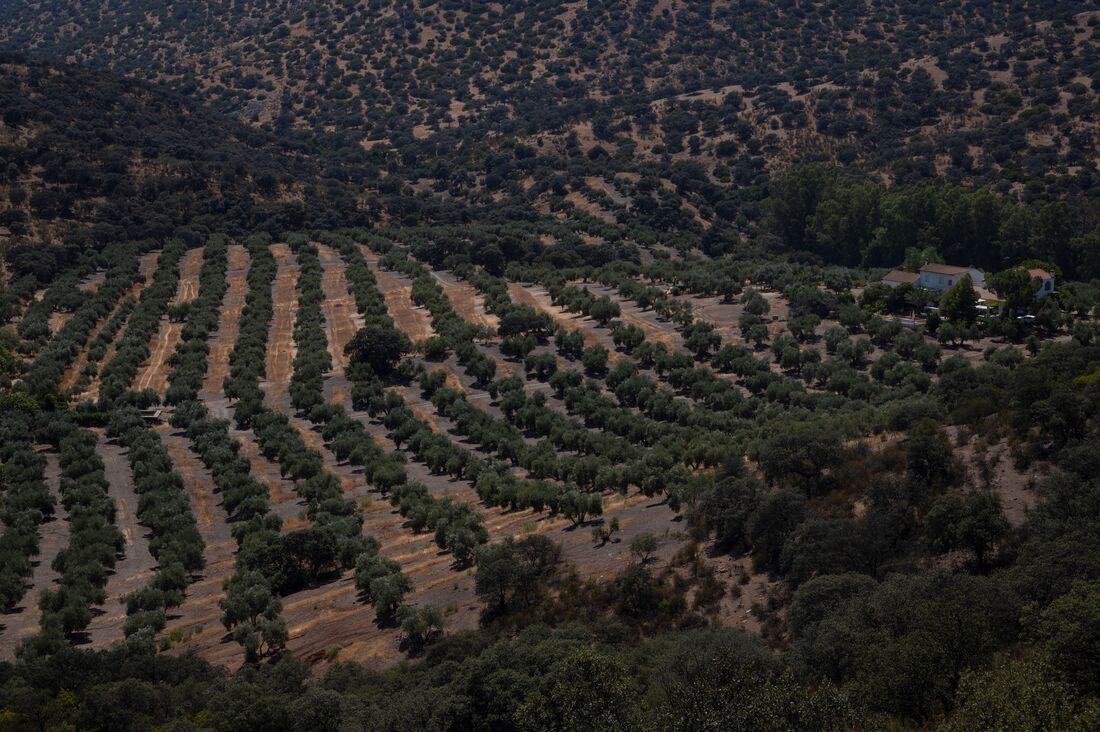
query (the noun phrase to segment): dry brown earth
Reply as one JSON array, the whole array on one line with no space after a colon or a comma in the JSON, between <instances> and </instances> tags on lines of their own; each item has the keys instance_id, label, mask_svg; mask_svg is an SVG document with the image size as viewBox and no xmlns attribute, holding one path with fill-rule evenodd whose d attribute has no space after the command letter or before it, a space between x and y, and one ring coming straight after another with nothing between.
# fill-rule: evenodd
<instances>
[{"instance_id":1,"label":"dry brown earth","mask_svg":"<svg viewBox=\"0 0 1100 732\"><path fill-rule=\"evenodd\" d=\"M145 364L138 372L133 387L136 390L152 389L162 395L168 387L167 379L170 368L166 362L177 346L184 324L180 322L171 322L166 316L150 343L150 355ZM173 305L189 302L197 296L199 277L203 259L203 249L197 248L186 251L181 261L180 276L177 291L172 301Z\"/></svg>"},{"instance_id":2,"label":"dry brown earth","mask_svg":"<svg viewBox=\"0 0 1100 732\"><path fill-rule=\"evenodd\" d=\"M108 441L102 432L97 432L99 440L96 450L103 462L109 486L109 494L116 504L116 524L124 537L125 545L105 588L106 604L95 611L86 633L92 648L102 648L123 637L123 626L127 616L123 596L145 586L153 575L158 564L149 551L149 530L139 523L137 514L140 497L137 493L125 449L116 443Z\"/></svg>"},{"instance_id":3,"label":"dry brown earth","mask_svg":"<svg viewBox=\"0 0 1100 732\"><path fill-rule=\"evenodd\" d=\"M234 347L239 330L239 321L245 302L247 291L247 272L250 260L247 250L244 246L235 244L228 247L227 256L228 267L226 276L227 288L219 314L218 328L209 340L208 367L203 386L203 392L216 393L222 391L225 378L229 375L229 356Z\"/></svg>"},{"instance_id":4,"label":"dry brown earth","mask_svg":"<svg viewBox=\"0 0 1100 732\"><path fill-rule=\"evenodd\" d=\"M362 252L377 281L379 291L383 294L389 312L397 327L406 333L414 343L428 338L434 335L429 313L423 308L415 305L411 299L411 280L399 273L380 268L381 257L364 245Z\"/></svg>"},{"instance_id":5,"label":"dry brown earth","mask_svg":"<svg viewBox=\"0 0 1100 732\"><path fill-rule=\"evenodd\" d=\"M262 385L272 404L279 402L288 390L296 351L293 335L293 327L297 309L298 296L296 288L299 271L294 255L286 244L273 244L271 249L277 265L276 278L273 285L273 316L269 332L268 347L266 353L266 377Z\"/></svg>"},{"instance_id":6,"label":"dry brown earth","mask_svg":"<svg viewBox=\"0 0 1100 732\"><path fill-rule=\"evenodd\" d=\"M363 325L363 319L357 310L356 304L349 292L346 274L346 265L337 252L327 245L318 244L317 249L323 272L321 285L324 295L322 307L325 320L328 349L332 360L334 373L343 373L349 363L344 349Z\"/></svg>"}]
</instances>

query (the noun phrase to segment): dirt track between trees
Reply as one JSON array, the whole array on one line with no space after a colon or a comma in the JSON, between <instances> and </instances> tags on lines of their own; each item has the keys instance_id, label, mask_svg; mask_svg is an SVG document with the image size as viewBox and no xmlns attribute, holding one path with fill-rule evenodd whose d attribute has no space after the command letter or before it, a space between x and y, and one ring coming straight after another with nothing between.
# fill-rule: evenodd
<instances>
[{"instance_id":1,"label":"dirt track between trees","mask_svg":"<svg viewBox=\"0 0 1100 732\"><path fill-rule=\"evenodd\" d=\"M390 315L394 320L397 328L403 331L414 343L435 335L430 316L427 310L414 304L411 299L412 282L402 274L382 269L379 263L381 258L364 245L361 250L377 281L379 290L383 295Z\"/></svg>"},{"instance_id":2,"label":"dirt track between trees","mask_svg":"<svg viewBox=\"0 0 1100 732\"><path fill-rule=\"evenodd\" d=\"M325 320L328 349L332 360L334 373L343 373L349 363L344 349L363 325L363 318L358 312L354 300L348 290L345 263L338 253L329 246L318 244L317 249L323 272L321 285L324 295L322 308Z\"/></svg>"},{"instance_id":3,"label":"dirt track between trees","mask_svg":"<svg viewBox=\"0 0 1100 732\"><path fill-rule=\"evenodd\" d=\"M133 386L135 390L152 389L162 395L168 387L167 377L170 370L167 361L176 348L184 325L182 322L172 322L165 316L150 344L150 355L145 364L139 371ZM200 272L203 260L203 249L197 248L187 251L181 260L179 284L171 304L176 305L191 301L197 296Z\"/></svg>"}]
</instances>

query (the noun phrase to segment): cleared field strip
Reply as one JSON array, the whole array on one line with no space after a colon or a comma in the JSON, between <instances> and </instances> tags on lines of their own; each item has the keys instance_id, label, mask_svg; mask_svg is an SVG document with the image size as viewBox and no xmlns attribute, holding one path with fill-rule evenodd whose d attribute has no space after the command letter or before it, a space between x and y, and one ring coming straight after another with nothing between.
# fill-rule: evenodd
<instances>
[{"instance_id":1,"label":"cleared field strip","mask_svg":"<svg viewBox=\"0 0 1100 732\"><path fill-rule=\"evenodd\" d=\"M41 612L38 606L39 598L42 592L56 587L59 577L51 565L57 554L69 544L69 517L61 500L59 487L61 471L57 452L43 452L46 460L44 478L53 497L55 506L53 518L41 524L39 531L39 552L36 558L29 588L19 603L11 613L0 615L0 660L11 661L20 642L36 634L40 629Z\"/></svg>"},{"instance_id":2,"label":"cleared field strip","mask_svg":"<svg viewBox=\"0 0 1100 732\"><path fill-rule=\"evenodd\" d=\"M184 324L163 319L157 332L150 344L150 355L146 363L139 371L133 386L135 390L152 389L162 395L167 388L167 377L169 370L167 360L174 351L179 340ZM171 303L173 305L189 302L197 295L199 274L202 265L203 251L200 247L187 251L181 259L180 270L180 277L176 293Z\"/></svg>"},{"instance_id":3,"label":"cleared field strip","mask_svg":"<svg viewBox=\"0 0 1100 732\"><path fill-rule=\"evenodd\" d=\"M430 315L425 308L417 306L411 300L412 281L400 273L382 269L379 264L381 257L363 244L361 251L377 281L379 290L383 295L390 314L398 328L406 333L413 342L425 339L435 335Z\"/></svg>"},{"instance_id":4,"label":"cleared field strip","mask_svg":"<svg viewBox=\"0 0 1100 732\"><path fill-rule=\"evenodd\" d=\"M221 393L225 379L229 372L229 356L234 346L239 330L239 320L244 306L247 289L247 272L250 260L247 250L243 245L230 245L227 252L228 268L226 274L227 288L220 313L217 331L211 337L209 342L208 369L204 379L203 392L210 393Z\"/></svg>"},{"instance_id":5,"label":"cleared field strip","mask_svg":"<svg viewBox=\"0 0 1100 732\"><path fill-rule=\"evenodd\" d=\"M469 323L485 327L495 332L499 324L499 318L486 310L484 297L478 292L474 286L457 277L451 272L431 270L431 274L441 286L458 314Z\"/></svg>"},{"instance_id":6,"label":"cleared field strip","mask_svg":"<svg viewBox=\"0 0 1100 732\"><path fill-rule=\"evenodd\" d=\"M616 350L610 330L598 328L595 321L581 314L568 312L553 303L550 295L542 286L523 284L508 280L507 284L509 295L517 305L528 305L538 311L547 313L555 325L563 327L566 331L581 331L586 347L601 345L609 351L609 363L615 364L623 357Z\"/></svg>"},{"instance_id":7,"label":"cleared field strip","mask_svg":"<svg viewBox=\"0 0 1100 732\"><path fill-rule=\"evenodd\" d=\"M272 244L271 251L278 267L272 291L273 303L273 318L270 326L266 359L265 379L261 383L271 405L283 403L289 386L296 349L293 337L293 328L298 298L296 287L298 276L298 267L294 255L286 244Z\"/></svg>"},{"instance_id":8,"label":"cleared field strip","mask_svg":"<svg viewBox=\"0 0 1100 732\"><path fill-rule=\"evenodd\" d=\"M323 311L329 352L332 360L334 373L343 373L349 363L344 351L345 347L363 325L363 318L358 312L353 298L349 293L344 261L335 250L325 244L316 244L318 256L323 269L321 285L324 293Z\"/></svg>"},{"instance_id":9,"label":"cleared field strip","mask_svg":"<svg viewBox=\"0 0 1100 732\"><path fill-rule=\"evenodd\" d=\"M48 317L48 326L52 337L55 336L73 316L76 313L69 311L55 311Z\"/></svg>"},{"instance_id":10,"label":"cleared field strip","mask_svg":"<svg viewBox=\"0 0 1100 732\"><path fill-rule=\"evenodd\" d=\"M158 564L149 551L147 529L138 522L137 514L140 497L136 491L125 449L107 440L102 433L98 433L99 441L96 449L104 464L105 474L109 482L109 494L116 504L116 524L125 539L123 555L117 562L105 588L106 603L95 612L86 632L92 647L101 648L122 637L127 614L123 596L146 585Z\"/></svg>"}]
</instances>

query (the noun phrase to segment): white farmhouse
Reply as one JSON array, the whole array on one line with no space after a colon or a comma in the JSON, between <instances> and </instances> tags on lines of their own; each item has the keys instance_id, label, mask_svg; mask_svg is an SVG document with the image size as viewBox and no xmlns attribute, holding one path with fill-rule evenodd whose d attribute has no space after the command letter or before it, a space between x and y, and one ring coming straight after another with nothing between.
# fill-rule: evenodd
<instances>
[{"instance_id":1,"label":"white farmhouse","mask_svg":"<svg viewBox=\"0 0 1100 732\"><path fill-rule=\"evenodd\" d=\"M947 290L960 280L964 275L969 275L975 288L985 288L985 277L982 271L973 267L962 267L950 265L928 263L920 268L918 286L924 289L939 291Z\"/></svg>"},{"instance_id":2,"label":"white farmhouse","mask_svg":"<svg viewBox=\"0 0 1100 732\"><path fill-rule=\"evenodd\" d=\"M1038 288L1034 296L1038 299L1044 298L1054 293L1054 275L1042 269L1034 268L1027 271L1033 283L1038 279Z\"/></svg>"}]
</instances>

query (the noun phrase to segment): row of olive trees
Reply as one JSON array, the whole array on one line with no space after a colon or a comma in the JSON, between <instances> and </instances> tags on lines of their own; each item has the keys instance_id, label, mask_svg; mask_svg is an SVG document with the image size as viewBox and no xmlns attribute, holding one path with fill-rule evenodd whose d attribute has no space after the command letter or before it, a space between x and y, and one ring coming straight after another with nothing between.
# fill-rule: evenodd
<instances>
[{"instance_id":1,"label":"row of olive trees","mask_svg":"<svg viewBox=\"0 0 1100 732\"><path fill-rule=\"evenodd\" d=\"M70 399L84 392L99 373L100 365L111 345L127 322L137 304L136 300L133 296L127 295L114 311L110 318L98 332L86 351L85 362L78 377L65 393L66 397Z\"/></svg>"},{"instance_id":2,"label":"row of olive trees","mask_svg":"<svg viewBox=\"0 0 1100 732\"><path fill-rule=\"evenodd\" d=\"M548 507L553 514L560 512L578 524L588 516L603 513L600 495L585 495L572 483L559 484L549 480L519 480L501 464L479 458L457 445L446 435L438 433L404 407L383 405L386 425L434 472L450 474L472 481L481 498L491 505L503 505L518 509L532 508L538 512ZM537 461L536 453L527 450L521 435L505 421L498 420L469 403L460 392L445 386L445 372L428 372L421 366L420 384L425 394L443 414L454 419L459 433L479 444L486 452L495 453L504 460L522 464L521 456L533 456L528 464L544 466L546 461ZM453 334L456 355L475 379L490 379L496 366L476 345L474 338L479 329L465 321L454 309L450 300L423 265L393 249L386 255L414 279L414 291L419 284L436 332ZM508 342L545 340L551 325L549 317L526 306L506 306L507 290L502 294L497 292L495 302L501 306L499 334ZM550 464L556 468L557 458L552 446L546 444ZM556 476L557 469L538 473L537 478ZM478 364L489 364L491 369L482 369Z\"/></svg>"},{"instance_id":3,"label":"row of olive trees","mask_svg":"<svg viewBox=\"0 0 1100 732\"><path fill-rule=\"evenodd\" d=\"M396 246L390 248L382 260L382 265L400 271L412 279L411 297L414 303L427 309L431 318L433 328L446 347L454 351L459 362L468 374L480 385L487 385L496 374L496 364L475 346L475 339L489 335L486 329L466 322L454 309L449 299L428 269L412 258L402 249ZM425 355L431 356L443 355L444 348L437 354L434 349Z\"/></svg>"},{"instance_id":4,"label":"row of olive trees","mask_svg":"<svg viewBox=\"0 0 1100 732\"><path fill-rule=\"evenodd\" d=\"M100 402L110 405L129 391L140 366L150 355L149 345L160 324L162 318L168 311L171 300L176 292L180 275L179 268L180 262L187 248L183 240L170 240L163 248L151 283L143 290L139 303L130 316L125 332L118 342L114 358L100 370Z\"/></svg>"},{"instance_id":5,"label":"row of olive trees","mask_svg":"<svg viewBox=\"0 0 1100 732\"><path fill-rule=\"evenodd\" d=\"M34 349L45 345L52 335L49 325L50 316L56 312L75 312L84 301L84 296L78 287L79 282L95 270L95 257L84 257L82 261L56 278L46 289L41 298L30 302L16 328L18 334Z\"/></svg>"},{"instance_id":6,"label":"row of olive trees","mask_svg":"<svg viewBox=\"0 0 1100 732\"><path fill-rule=\"evenodd\" d=\"M52 567L59 575L58 589L44 590L39 602L42 611L40 633L26 641L19 651L20 655L31 657L53 654L67 645L66 637L85 629L92 620L92 606L106 602L105 589L109 576L126 543L116 524L116 506L109 494L103 463L96 451L98 439L94 433L78 427L66 416L56 412L42 428L43 438L59 447L61 469L60 496L69 516L69 542L53 560Z\"/></svg>"},{"instance_id":7,"label":"row of olive trees","mask_svg":"<svg viewBox=\"0 0 1100 732\"><path fill-rule=\"evenodd\" d=\"M150 636L163 629L166 619L166 610L180 605L193 574L203 568L205 545L199 533L182 478L156 431L148 427L135 407L115 408L108 421L107 434L128 449L127 458L132 472L135 489L139 496L137 518L152 534L148 549L157 562L155 574L144 587L125 596L128 618L124 631L127 637L144 630Z\"/></svg>"},{"instance_id":8,"label":"row of olive trees","mask_svg":"<svg viewBox=\"0 0 1100 732\"><path fill-rule=\"evenodd\" d=\"M440 412L452 420L458 433L467 437L487 452L496 454L500 460L524 467L535 480L518 480L504 466L469 455L463 473L473 481L481 499L492 505L506 506L514 510L532 508L538 512L547 507L552 515L561 514L578 525L588 517L602 515L602 499L598 493L583 493L579 487L593 488L597 471L607 463L591 454L585 457L559 456L552 442L543 442L534 447L528 447L519 431L505 420L496 418L471 404L462 393L445 385L444 372L424 373L420 382L423 390ZM433 462L430 457L427 461L431 467Z\"/></svg>"},{"instance_id":9,"label":"row of olive trees","mask_svg":"<svg viewBox=\"0 0 1100 732\"><path fill-rule=\"evenodd\" d=\"M112 247L107 255L111 263L103 282L94 293L80 293L80 302L72 316L51 340L42 347L24 378L25 389L33 395L40 396L56 392L66 370L82 350L95 327L114 310L123 296L139 278L137 253L133 246Z\"/></svg>"},{"instance_id":10,"label":"row of olive trees","mask_svg":"<svg viewBox=\"0 0 1100 732\"><path fill-rule=\"evenodd\" d=\"M254 415L263 409L264 394L258 383L265 375L266 354L269 326L273 315L272 284L276 275L276 264L269 248L271 237L266 232L250 236L246 243L251 259L247 280L248 287L244 307L241 314L238 336L233 350L230 355L230 371L224 382L224 392L229 399L235 400L234 417L238 428L248 428Z\"/></svg>"},{"instance_id":11,"label":"row of olive trees","mask_svg":"<svg viewBox=\"0 0 1100 732\"><path fill-rule=\"evenodd\" d=\"M685 486L691 479L686 469L675 464L683 461L689 468L718 464L731 445L721 434L736 424L727 409L743 402L737 389L704 369L697 369L688 355L646 342L640 328L614 321L612 329L616 342L625 351L643 359L642 365L666 376L680 388L693 378L697 388L688 391L700 403L693 408L625 358L607 374L603 385L614 395L618 405L606 398L595 380L587 382L576 370L555 371L547 380L571 411L585 418L583 423L549 408L543 394L526 395L518 378L497 380L489 391L501 395L500 406L507 419L522 429L548 438L559 449L579 451L583 455L559 458L557 467L546 449L537 448L522 463L536 475L550 475L590 489L625 491L628 484L637 484L650 494L668 491L672 500L687 491ZM470 278L500 312L509 313L506 284L482 271ZM560 329L556 336L558 351L564 358L585 360L592 349L583 349L583 336ZM585 289L563 285L564 280L557 282L558 294L591 305L598 301ZM636 445L658 446L644 456ZM702 391L699 386L713 386L713 391ZM544 277L553 284L553 274Z\"/></svg>"},{"instance_id":12,"label":"row of olive trees","mask_svg":"<svg viewBox=\"0 0 1100 732\"><path fill-rule=\"evenodd\" d=\"M54 499L44 480L45 458L36 452L30 438L32 431L29 417L15 412L0 414L0 487L0 521L4 527L0 539L0 611L9 612L23 597L27 589L26 581L33 573L32 558L39 553L39 526L55 513Z\"/></svg>"},{"instance_id":13,"label":"row of olive trees","mask_svg":"<svg viewBox=\"0 0 1100 732\"><path fill-rule=\"evenodd\" d=\"M233 575L223 584L224 597L218 602L222 610L221 622L243 648L249 662L283 649L288 635L281 615L277 586L286 581L275 566L265 565L263 556L282 557L279 516L270 511L267 487L252 476L249 461L239 455L240 445L230 434L228 421L212 418L198 395L208 368L208 342L217 327L222 301L227 288L228 251L226 239L215 234L207 239L198 295L186 308L184 327L172 361L167 399L177 405L171 419L173 426L184 428L193 450L210 472L221 497L221 504L239 549ZM249 278L249 303L266 288L269 298L275 264L266 247L270 239L263 235L250 238L248 245L252 257ZM255 308L246 307L241 317L241 335L255 332ZM236 358L243 342L239 336L232 358ZM266 342L266 322L261 329Z\"/></svg>"},{"instance_id":14,"label":"row of olive trees","mask_svg":"<svg viewBox=\"0 0 1100 732\"><path fill-rule=\"evenodd\" d=\"M292 406L305 413L324 402L323 386L324 374L332 368L332 361L328 350L321 304L324 298L321 283L323 272L316 247L303 235L288 236L288 243L296 253L299 270L297 283L298 295L298 305L293 332L296 350L289 390Z\"/></svg>"},{"instance_id":15,"label":"row of olive trees","mask_svg":"<svg viewBox=\"0 0 1100 732\"><path fill-rule=\"evenodd\" d=\"M195 299L186 305L186 319L180 335L180 340L169 360L171 367L168 377L169 386L165 395L166 404L180 405L197 399L208 367L209 339L218 327L222 301L227 290L228 242L224 236L216 234L209 237L204 247L204 259L199 276L199 288Z\"/></svg>"},{"instance_id":16,"label":"row of olive trees","mask_svg":"<svg viewBox=\"0 0 1100 732\"><path fill-rule=\"evenodd\" d=\"M333 448L350 455L350 460L363 459L369 479L409 521L413 530L432 530L437 544L445 551L451 551L459 562L469 562L475 548L486 541L488 536L480 516L471 506L433 497L422 484L407 482L402 459L395 455L385 455L357 421L347 417L343 411L327 407L325 434L333 436ZM409 429L428 428L411 415L399 394L385 389L380 376L393 367L402 354L400 347L381 363L366 341L374 338L400 342L403 334L395 328L375 279L355 241L347 237L333 237L328 240L340 253L347 265L349 288L365 321L365 327L347 347L352 363L348 374L353 383L353 407L368 411L373 417L382 417L397 445L404 441L391 424L389 415L400 413L400 421ZM444 438L447 444L436 446L454 458L448 447L459 449ZM424 618L410 609L404 612L408 618ZM361 439L357 446L352 443L358 435Z\"/></svg>"},{"instance_id":17,"label":"row of olive trees","mask_svg":"<svg viewBox=\"0 0 1100 732\"><path fill-rule=\"evenodd\" d=\"M340 481L324 468L321 455L306 445L288 417L263 405L257 372L252 371L244 392L258 395L262 402L251 406L250 425L265 456L278 462L282 473L294 480L295 490L304 501L311 527L271 537L260 546L254 543L238 557L238 567L261 573L267 580L272 591L281 594L290 593L333 573L339 568L350 569L375 560L378 549L377 542L362 533L363 515L357 503L344 495ZM315 411L321 407L323 374L332 364L320 364L311 356L321 352L327 362L328 352L320 306L322 273L315 248L304 236L294 236L291 243L297 250L301 268L299 306L294 334L297 351L292 379L297 394L313 393L317 400L298 405ZM258 290L265 287L270 294L271 279L252 278L250 271L250 302L269 302ZM410 583L398 570L374 578L391 589L408 587ZM268 245L257 240L252 243L254 261L264 271L268 271L267 257L259 249ZM263 335L266 341L268 319L264 328L249 329L248 340L237 342L248 347L251 340ZM377 609L382 618L393 614L391 592ZM261 317L268 311L257 309Z\"/></svg>"}]
</instances>

